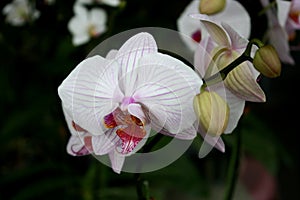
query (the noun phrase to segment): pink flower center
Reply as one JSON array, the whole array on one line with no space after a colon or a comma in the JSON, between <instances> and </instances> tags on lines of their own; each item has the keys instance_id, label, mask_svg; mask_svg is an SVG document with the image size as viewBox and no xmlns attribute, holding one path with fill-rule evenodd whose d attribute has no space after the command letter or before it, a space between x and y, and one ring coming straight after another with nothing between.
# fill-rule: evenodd
<instances>
[{"instance_id":1,"label":"pink flower center","mask_svg":"<svg viewBox=\"0 0 300 200\"><path fill-rule=\"evenodd\" d=\"M117 108L116 110L109 114L104 117L104 125L108 128L114 128L119 126L120 128L117 129L116 133L120 139L121 141L121 149L120 153L125 154L130 153L137 145L146 135L144 124L140 119L135 116L132 115L126 111L122 111L121 109ZM128 102L132 101L129 98Z\"/></svg>"}]
</instances>

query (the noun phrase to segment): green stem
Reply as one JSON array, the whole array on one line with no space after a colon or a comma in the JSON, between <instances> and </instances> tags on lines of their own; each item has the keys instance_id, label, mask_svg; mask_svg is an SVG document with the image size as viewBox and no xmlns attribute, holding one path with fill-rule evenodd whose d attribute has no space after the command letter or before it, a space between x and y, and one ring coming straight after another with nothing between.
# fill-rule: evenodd
<instances>
[{"instance_id":1,"label":"green stem","mask_svg":"<svg viewBox=\"0 0 300 200\"><path fill-rule=\"evenodd\" d=\"M235 189L236 183L238 179L239 173L240 156L241 152L241 134L240 127L237 127L237 131L234 135L235 139L232 150L232 154L229 162L227 180L225 198L223 199L228 200L232 200Z\"/></svg>"},{"instance_id":2,"label":"green stem","mask_svg":"<svg viewBox=\"0 0 300 200\"><path fill-rule=\"evenodd\" d=\"M233 61L227 66L217 73L207 78L204 78L205 86L209 86L219 82L225 79L229 72L233 70L234 68L238 66L242 63L246 61L248 61L253 62L253 58L251 56L251 50L253 45L255 45L259 48L261 48L265 44L258 39L252 39L247 45L247 46L245 50L238 58ZM214 59L216 59L215 57Z\"/></svg>"},{"instance_id":3,"label":"green stem","mask_svg":"<svg viewBox=\"0 0 300 200\"><path fill-rule=\"evenodd\" d=\"M141 174L140 173L136 173L138 174L135 174L136 182L136 187L138 198L138 200L148 200L152 199L150 197L149 187L149 183L148 181L141 178Z\"/></svg>"}]
</instances>

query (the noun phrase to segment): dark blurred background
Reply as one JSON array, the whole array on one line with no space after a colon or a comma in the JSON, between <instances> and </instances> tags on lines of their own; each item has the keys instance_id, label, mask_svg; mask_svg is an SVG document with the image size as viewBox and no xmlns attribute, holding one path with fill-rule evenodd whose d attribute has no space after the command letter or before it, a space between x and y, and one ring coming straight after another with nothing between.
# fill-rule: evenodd
<instances>
[{"instance_id":1,"label":"dark blurred background","mask_svg":"<svg viewBox=\"0 0 300 200\"><path fill-rule=\"evenodd\" d=\"M176 21L183 10L188 4L190 0L170 1L154 0L150 1L128 0L124 10L104 6L110 16L114 16L114 22L109 24L109 32L83 45L75 47L71 41L71 35L67 28L67 24L73 15L73 1L57 1L52 5L46 5L43 0L36 0L36 6L42 15L33 23L18 27L5 23L5 16L0 14L0 112L0 199L101 199L137 199L134 175L129 173L114 174L111 169L95 160L92 156L72 157L66 153L66 146L70 134L66 125L57 91L58 86L76 65L98 44L111 35L134 28L153 26L177 30ZM273 199L299 199L299 144L297 139L299 132L299 101L297 95L299 91L300 52L293 50L292 55L296 62L295 66L283 65L282 73L279 78L272 79L262 78L261 83L267 97L267 103L247 103L245 115L242 121L242 161L246 160L241 169L252 175L252 179L241 174L236 191L236 199L246 199L251 191L245 182L259 186L260 190L268 192L268 185L264 186L262 173L270 175L271 185L275 183L276 189ZM154 199L221 199L231 151L232 135L224 136L227 150L225 154L213 150L205 159L199 159L197 155L201 142L201 138L197 138L189 150L178 160L165 169L141 175L149 181L150 192ZM239 1L246 7L252 19L252 37L261 37L267 27L265 16L257 16L260 6L259 1ZM1 0L0 9L10 2L10 0ZM244 166L256 166L257 162L261 168L249 167ZM297 39L294 44L299 44Z\"/></svg>"}]
</instances>

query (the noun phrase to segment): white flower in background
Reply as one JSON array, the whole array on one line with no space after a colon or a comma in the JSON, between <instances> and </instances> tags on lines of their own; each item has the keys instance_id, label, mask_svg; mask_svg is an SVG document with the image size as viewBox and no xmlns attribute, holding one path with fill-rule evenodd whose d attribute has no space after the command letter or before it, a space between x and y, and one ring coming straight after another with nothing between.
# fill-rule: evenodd
<instances>
[{"instance_id":1,"label":"white flower in background","mask_svg":"<svg viewBox=\"0 0 300 200\"><path fill-rule=\"evenodd\" d=\"M193 51L195 50L200 40L205 38L209 35L201 23L201 22L193 19L188 15L193 14L199 14L199 10L200 0L192 0L191 2L185 9L178 19L177 22L178 31L188 36L182 38L188 47ZM216 23L224 22L228 24L242 36L245 38L249 38L251 29L250 17L248 13L244 7L238 2L233 0L228 0L224 9L220 12L216 14L210 16Z\"/></svg>"},{"instance_id":2,"label":"white flower in background","mask_svg":"<svg viewBox=\"0 0 300 200\"><path fill-rule=\"evenodd\" d=\"M48 5L53 5L54 4L56 0L44 0L45 4Z\"/></svg>"},{"instance_id":3,"label":"white flower in background","mask_svg":"<svg viewBox=\"0 0 300 200\"><path fill-rule=\"evenodd\" d=\"M28 22L30 22L36 19L40 16L40 12L37 10L35 8L33 4L26 0L14 0L14 1L4 7L2 11L5 16L6 14L6 22L7 22L14 26L21 26Z\"/></svg>"},{"instance_id":4,"label":"white flower in background","mask_svg":"<svg viewBox=\"0 0 300 200\"><path fill-rule=\"evenodd\" d=\"M88 42L91 38L96 37L97 37L102 33L106 31L107 27L106 28L107 16L106 11L100 8L93 8L89 10L83 6L76 4L75 3L74 10L75 14L70 20L68 24L68 28L72 35L73 36L72 41L75 46L77 46Z\"/></svg>"},{"instance_id":5,"label":"white flower in background","mask_svg":"<svg viewBox=\"0 0 300 200\"><path fill-rule=\"evenodd\" d=\"M145 143L152 129L163 134L181 139L192 140L196 135L196 130L193 126L196 119L193 109L193 98L201 87L202 81L193 70L182 62L170 56L158 52L156 43L153 37L147 33L139 33L125 42L118 51L112 49L105 58L98 55L85 59L74 69L58 88L58 92L61 99L65 117L72 135L67 146L68 153L75 156L84 155L91 153L98 155L109 155L114 172L120 173L126 156L130 156L139 150Z\"/></svg>"},{"instance_id":6,"label":"white flower in background","mask_svg":"<svg viewBox=\"0 0 300 200\"><path fill-rule=\"evenodd\" d=\"M281 61L288 64L294 65L295 63L290 53L289 41L288 34L285 28L286 23L289 17L290 3L289 1L282 1L277 0L276 2L278 6L278 10L274 7L267 8L270 4L270 0L260 0L263 7L266 7L266 14L268 21L268 29L266 33L265 34L265 38L269 43L273 45L278 52Z\"/></svg>"},{"instance_id":7,"label":"white flower in background","mask_svg":"<svg viewBox=\"0 0 300 200\"><path fill-rule=\"evenodd\" d=\"M95 3L100 4L104 4L109 6L116 7L119 5L120 5L121 1L119 0L77 0L76 3L84 4L89 5Z\"/></svg>"}]
</instances>

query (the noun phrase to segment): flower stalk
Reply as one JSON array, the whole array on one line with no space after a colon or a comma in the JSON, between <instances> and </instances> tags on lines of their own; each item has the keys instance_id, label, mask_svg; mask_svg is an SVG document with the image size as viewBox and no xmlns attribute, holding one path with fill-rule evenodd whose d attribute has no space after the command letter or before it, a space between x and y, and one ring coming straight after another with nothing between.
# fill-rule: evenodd
<instances>
[{"instance_id":1,"label":"flower stalk","mask_svg":"<svg viewBox=\"0 0 300 200\"><path fill-rule=\"evenodd\" d=\"M233 134L234 139L235 139L233 144L231 157L229 163L228 170L226 187L225 196L224 200L229 200L233 199L233 197L237 180L238 179L240 159L241 149L241 138L242 136L240 126L239 127L238 125L236 134Z\"/></svg>"}]
</instances>

